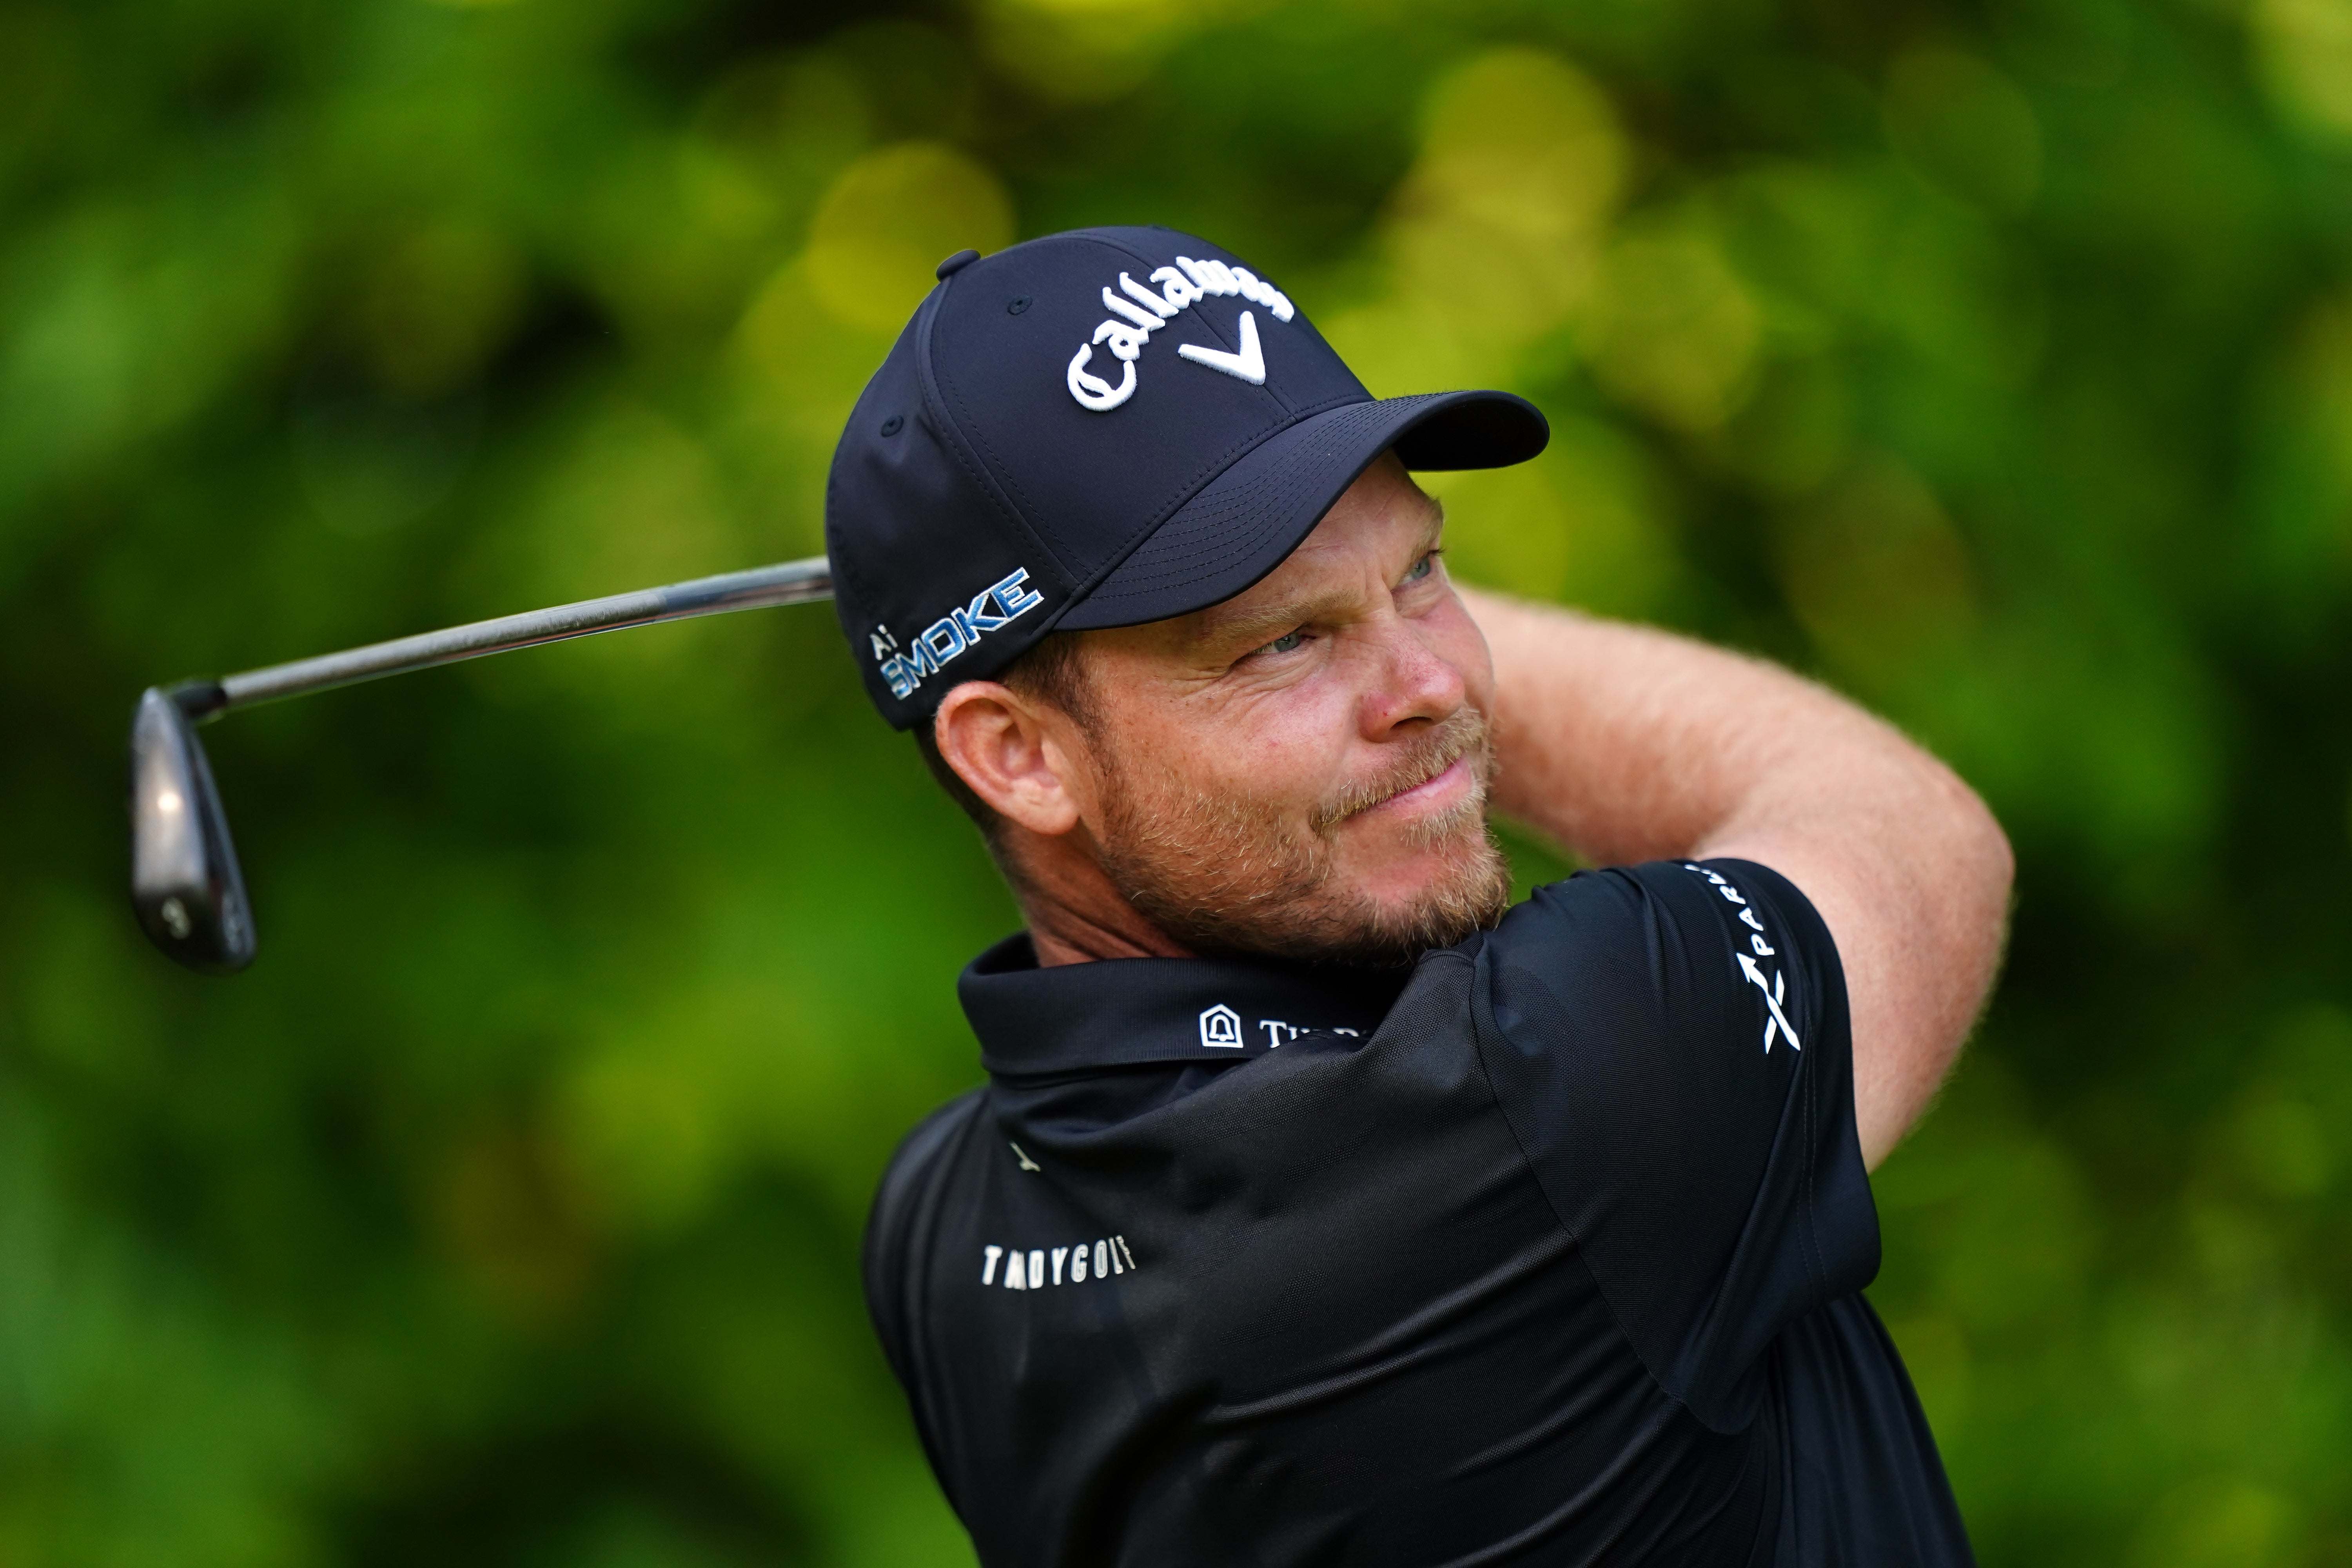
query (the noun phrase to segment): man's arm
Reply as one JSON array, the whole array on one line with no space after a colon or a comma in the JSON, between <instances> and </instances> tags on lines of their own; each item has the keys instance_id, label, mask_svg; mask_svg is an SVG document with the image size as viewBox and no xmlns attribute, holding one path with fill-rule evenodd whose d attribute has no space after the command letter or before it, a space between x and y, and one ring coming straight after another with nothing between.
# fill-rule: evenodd
<instances>
[{"instance_id":1,"label":"man's arm","mask_svg":"<svg viewBox=\"0 0 2352 1568\"><path fill-rule=\"evenodd\" d=\"M1864 1161L1875 1168L1927 1106L1978 1014L2000 963L2013 864L2006 838L1984 805L1951 771L1885 723L1835 695L1776 667L1655 630L1614 624L1465 590L1462 596L1487 638L1496 666L1496 806L1592 861L1612 865L1658 858L1743 858L1777 869L1811 899L1836 942L1846 979L1853 1027L1857 1121Z\"/></svg>"}]
</instances>

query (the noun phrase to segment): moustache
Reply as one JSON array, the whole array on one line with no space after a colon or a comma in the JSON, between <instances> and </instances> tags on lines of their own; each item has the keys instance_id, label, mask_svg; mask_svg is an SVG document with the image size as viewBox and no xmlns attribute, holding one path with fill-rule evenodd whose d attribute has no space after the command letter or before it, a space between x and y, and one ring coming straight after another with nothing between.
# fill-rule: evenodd
<instances>
[{"instance_id":1,"label":"moustache","mask_svg":"<svg viewBox=\"0 0 2352 1568\"><path fill-rule=\"evenodd\" d=\"M1318 836L1328 837L1345 820L1436 779L1466 755L1475 758L1475 793L1466 805L1482 805L1491 767L1491 752L1485 718L1474 709L1464 707L1408 744L1407 750L1374 777L1352 783L1318 806L1310 821Z\"/></svg>"}]
</instances>

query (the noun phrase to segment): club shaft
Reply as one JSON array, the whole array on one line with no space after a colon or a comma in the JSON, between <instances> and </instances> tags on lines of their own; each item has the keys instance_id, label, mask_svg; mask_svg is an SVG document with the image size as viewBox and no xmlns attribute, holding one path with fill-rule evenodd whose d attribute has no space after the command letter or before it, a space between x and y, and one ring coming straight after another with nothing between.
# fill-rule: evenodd
<instances>
[{"instance_id":1,"label":"club shaft","mask_svg":"<svg viewBox=\"0 0 2352 1568\"><path fill-rule=\"evenodd\" d=\"M219 700L205 715L457 661L616 629L747 609L824 600L832 596L832 579L827 560L816 557L496 618L231 675L217 680Z\"/></svg>"}]
</instances>

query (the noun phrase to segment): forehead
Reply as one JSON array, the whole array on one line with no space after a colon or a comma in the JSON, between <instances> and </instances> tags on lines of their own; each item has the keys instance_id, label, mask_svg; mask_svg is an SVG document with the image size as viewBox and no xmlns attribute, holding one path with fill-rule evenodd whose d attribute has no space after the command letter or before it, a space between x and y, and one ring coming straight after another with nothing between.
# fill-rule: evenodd
<instances>
[{"instance_id":1,"label":"forehead","mask_svg":"<svg viewBox=\"0 0 2352 1568\"><path fill-rule=\"evenodd\" d=\"M1349 589L1360 594L1373 583L1405 566L1435 542L1444 520L1443 507L1417 485L1393 456L1384 456L1342 495L1297 548L1261 582L1233 598L1168 623L1195 637L1213 634L1232 623L1293 608L1306 609L1300 595L1322 596Z\"/></svg>"},{"instance_id":2,"label":"forehead","mask_svg":"<svg viewBox=\"0 0 2352 1568\"><path fill-rule=\"evenodd\" d=\"M1383 455L1328 509L1315 529L1267 577L1238 595L1193 613L1140 626L1085 632L1097 687L1108 696L1131 679L1152 685L1171 676L1184 681L1223 668L1236 653L1320 618L1347 617L1386 589L1391 579L1436 542L1444 519L1441 506L1417 486L1393 455Z\"/></svg>"}]
</instances>

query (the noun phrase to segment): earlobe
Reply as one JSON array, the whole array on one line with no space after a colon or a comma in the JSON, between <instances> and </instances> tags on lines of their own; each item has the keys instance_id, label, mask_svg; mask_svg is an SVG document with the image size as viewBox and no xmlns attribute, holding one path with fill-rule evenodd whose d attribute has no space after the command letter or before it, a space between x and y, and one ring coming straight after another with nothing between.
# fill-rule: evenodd
<instances>
[{"instance_id":1,"label":"earlobe","mask_svg":"<svg viewBox=\"0 0 2352 1568\"><path fill-rule=\"evenodd\" d=\"M986 805L1011 822L1041 835L1055 836L1069 832L1080 820L1079 804L1068 784L1070 760L1055 735L1045 712L997 682L975 681L961 684L946 696L934 720L934 737L942 759Z\"/></svg>"}]
</instances>

